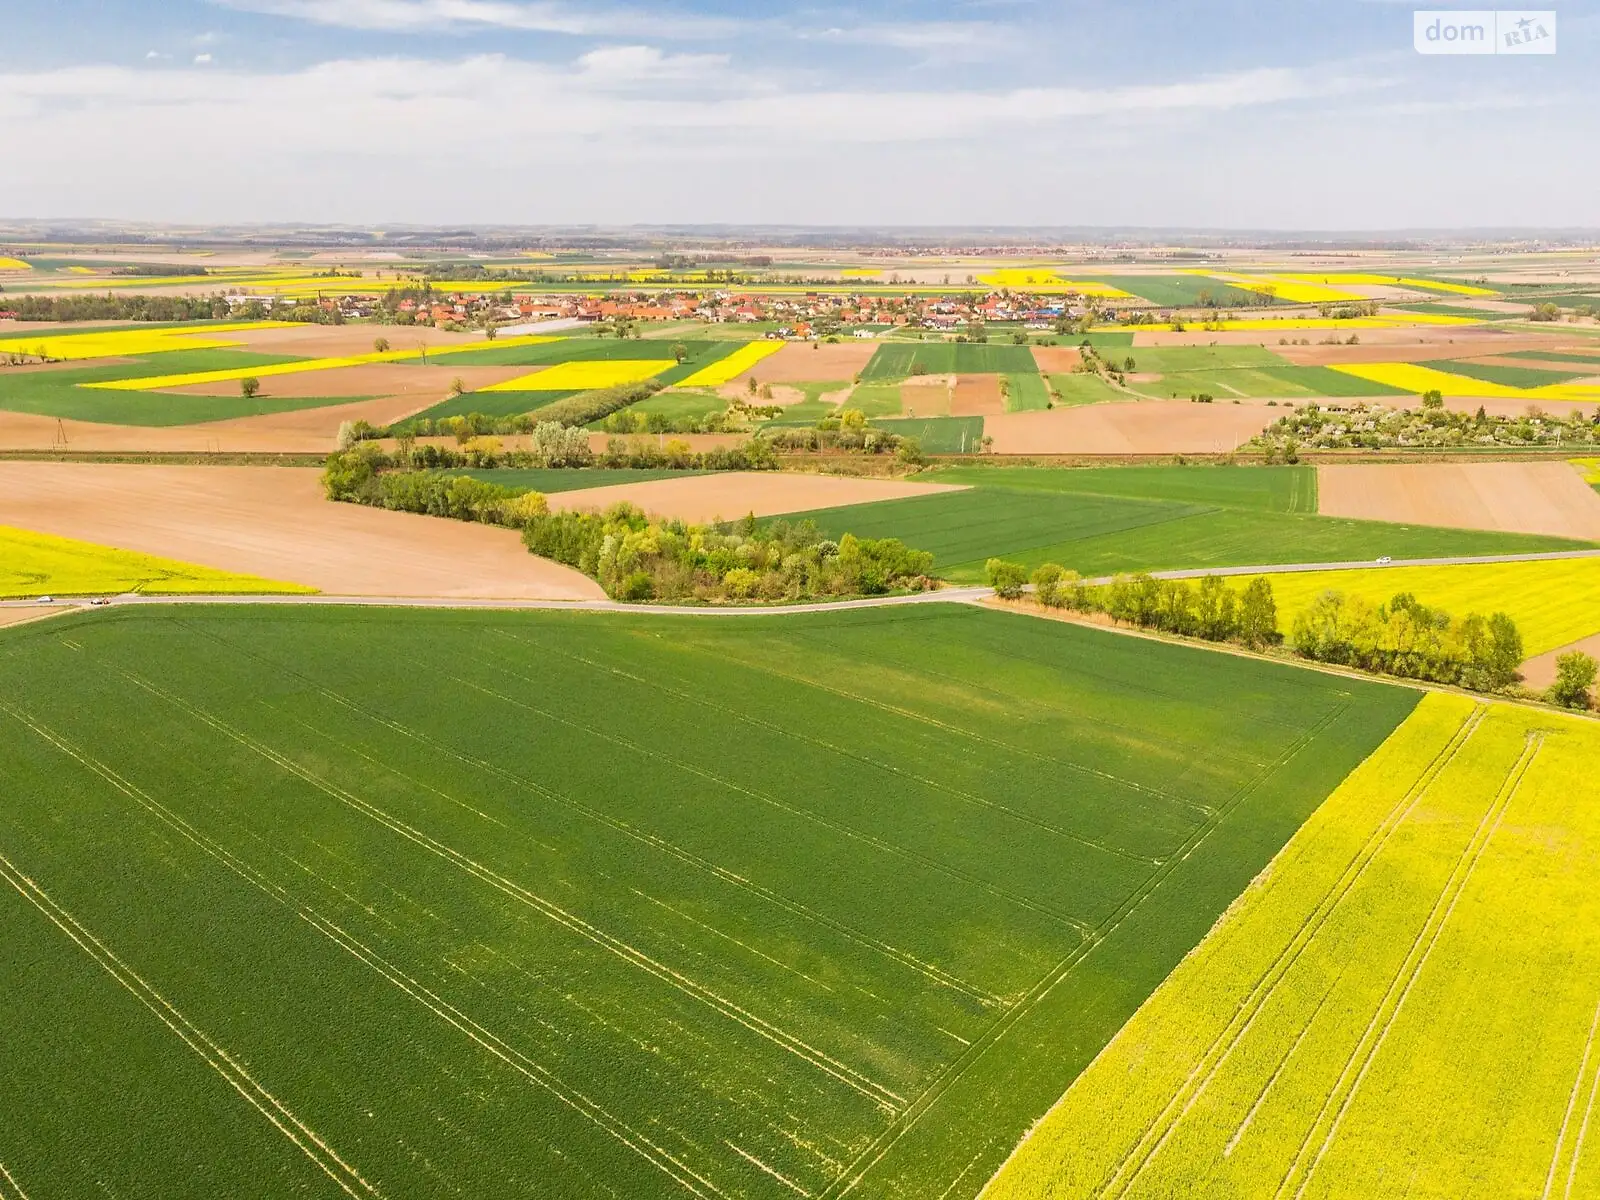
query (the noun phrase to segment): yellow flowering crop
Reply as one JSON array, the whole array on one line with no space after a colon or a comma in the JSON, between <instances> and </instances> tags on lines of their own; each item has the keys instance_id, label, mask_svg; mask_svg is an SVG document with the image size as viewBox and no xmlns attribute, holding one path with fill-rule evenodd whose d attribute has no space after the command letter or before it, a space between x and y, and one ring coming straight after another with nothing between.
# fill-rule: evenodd
<instances>
[{"instance_id":1,"label":"yellow flowering crop","mask_svg":"<svg viewBox=\"0 0 1600 1200\"><path fill-rule=\"evenodd\" d=\"M1530 657L1600 632L1600 557L1499 563L1358 568L1349 570L1269 574L1278 610L1280 630L1288 633L1296 615L1328 589L1361 597L1374 604L1384 603L1398 593L1411 592L1425 606L1440 608L1459 618L1473 611L1485 616L1504 610L1516 623ZM1249 580L1230 577L1229 583L1242 589Z\"/></svg>"},{"instance_id":2,"label":"yellow flowering crop","mask_svg":"<svg viewBox=\"0 0 1600 1200\"><path fill-rule=\"evenodd\" d=\"M1430 693L1384 744L1342 783L1067 1091L980 1194L986 1200L1195 1197L1483 1197L1592 1195L1597 1177L1585 1140L1600 1062L1595 983L1600 974L1600 792L1592 767L1600 753L1600 724L1580 718Z\"/></svg>"},{"instance_id":3,"label":"yellow flowering crop","mask_svg":"<svg viewBox=\"0 0 1600 1200\"><path fill-rule=\"evenodd\" d=\"M763 340L748 343L732 353L708 365L676 384L681 387L720 386L756 366L759 362L782 349L786 343L780 340Z\"/></svg>"},{"instance_id":4,"label":"yellow flowering crop","mask_svg":"<svg viewBox=\"0 0 1600 1200\"><path fill-rule=\"evenodd\" d=\"M1591 485L1600 485L1600 458L1581 458L1570 460L1571 464L1581 471L1585 482Z\"/></svg>"},{"instance_id":5,"label":"yellow flowering crop","mask_svg":"<svg viewBox=\"0 0 1600 1200\"><path fill-rule=\"evenodd\" d=\"M222 369L209 371L86 383L78 386L107 390L144 391L169 390L181 387L243 379L249 377L260 378L320 371L379 363L396 363L418 361L423 357L423 351L412 348L347 356L307 359L283 363ZM506 348L552 342L560 339L547 335L526 335L489 342L476 342L427 348L426 356L430 361L441 356L488 348Z\"/></svg>"},{"instance_id":6,"label":"yellow flowering crop","mask_svg":"<svg viewBox=\"0 0 1600 1200\"><path fill-rule=\"evenodd\" d=\"M1390 363L1334 365L1333 370L1417 394L1436 389L1446 395L1524 400L1600 401L1600 385L1565 383L1523 388L1489 382L1454 374L1418 363Z\"/></svg>"},{"instance_id":7,"label":"yellow flowering crop","mask_svg":"<svg viewBox=\"0 0 1600 1200\"><path fill-rule=\"evenodd\" d=\"M606 360L580 361L557 364L538 372L488 386L478 390L490 392L576 391L595 389L642 381L677 365L674 359L658 360Z\"/></svg>"},{"instance_id":8,"label":"yellow flowering crop","mask_svg":"<svg viewBox=\"0 0 1600 1200\"><path fill-rule=\"evenodd\" d=\"M1061 277L1049 266L1000 268L979 277L980 282L991 287L1028 291L1074 291L1082 295L1100 298L1128 298L1131 294L1101 281L1078 281Z\"/></svg>"},{"instance_id":9,"label":"yellow flowering crop","mask_svg":"<svg viewBox=\"0 0 1600 1200\"><path fill-rule=\"evenodd\" d=\"M1432 280L1412 277L1357 273L1340 273L1325 275L1303 274L1287 274L1277 277L1287 280L1332 285L1398 286L1444 292L1465 297L1495 297L1500 294L1491 289L1470 285Z\"/></svg>"},{"instance_id":10,"label":"yellow flowering crop","mask_svg":"<svg viewBox=\"0 0 1600 1200\"><path fill-rule=\"evenodd\" d=\"M33 269L31 265L25 261L14 258L6 257L0 257L0 271L25 271Z\"/></svg>"},{"instance_id":11,"label":"yellow flowering crop","mask_svg":"<svg viewBox=\"0 0 1600 1200\"><path fill-rule=\"evenodd\" d=\"M155 329L124 328L77 334L43 330L40 334L0 338L0 354L40 355L60 361L77 361L113 357L130 357L180 350L227 348L241 345L237 339L217 336L242 331L287 326L285 322L242 322L213 324L202 327L178 327Z\"/></svg>"},{"instance_id":12,"label":"yellow flowering crop","mask_svg":"<svg viewBox=\"0 0 1600 1200\"><path fill-rule=\"evenodd\" d=\"M0 526L0 597L23 598L50 595L116 594L125 592L222 594L229 593L311 593L317 589L211 568L47 534Z\"/></svg>"}]
</instances>

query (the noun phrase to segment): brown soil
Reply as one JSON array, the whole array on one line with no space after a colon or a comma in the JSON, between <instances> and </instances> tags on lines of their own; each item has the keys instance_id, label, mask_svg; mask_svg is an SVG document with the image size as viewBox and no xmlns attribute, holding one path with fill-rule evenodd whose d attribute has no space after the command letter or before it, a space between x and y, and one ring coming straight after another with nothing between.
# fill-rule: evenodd
<instances>
[{"instance_id":1,"label":"brown soil","mask_svg":"<svg viewBox=\"0 0 1600 1200\"><path fill-rule=\"evenodd\" d=\"M259 396L292 398L360 396L381 396L428 393L438 400L445 398L453 380L460 378L469 391L530 374L542 368L522 366L502 367L453 367L446 365L377 364L261 377ZM170 389L179 394L236 398L240 393L237 379Z\"/></svg>"},{"instance_id":2,"label":"brown soil","mask_svg":"<svg viewBox=\"0 0 1600 1200\"><path fill-rule=\"evenodd\" d=\"M48 372L83 369L87 366L103 366L122 365L139 361L134 359L123 357L114 357L93 360L89 362L81 361L65 361L44 363L6 364L0 361L0 382L11 376L27 373ZM17 351L0 350L0 358L9 353L17 353Z\"/></svg>"},{"instance_id":3,"label":"brown soil","mask_svg":"<svg viewBox=\"0 0 1600 1200\"><path fill-rule=\"evenodd\" d=\"M149 466L0 462L0 523L319 588L328 594L450 597L454 598L581 599L602 597L599 585L572 569L528 554L514 531L325 501L314 468Z\"/></svg>"},{"instance_id":4,"label":"brown soil","mask_svg":"<svg viewBox=\"0 0 1600 1200\"><path fill-rule=\"evenodd\" d=\"M752 375L759 381L775 383L838 380L851 380L862 371L875 352L877 342L852 342L832 344L793 342L759 362L749 371L735 377L733 381L742 387Z\"/></svg>"},{"instance_id":5,"label":"brown soil","mask_svg":"<svg viewBox=\"0 0 1600 1200\"><path fill-rule=\"evenodd\" d=\"M903 415L919 417L947 415L951 412L952 397L956 376L918 376L903 382L900 389L902 411Z\"/></svg>"},{"instance_id":6,"label":"brown soil","mask_svg":"<svg viewBox=\"0 0 1600 1200\"><path fill-rule=\"evenodd\" d=\"M955 416L976 415L996 415L1005 411L1004 399L1000 389L1000 376L991 374L958 376L950 401L950 413Z\"/></svg>"},{"instance_id":7,"label":"brown soil","mask_svg":"<svg viewBox=\"0 0 1600 1200\"><path fill-rule=\"evenodd\" d=\"M1565 462L1339 465L1318 467L1319 511L1326 515L1425 525L1544 534L1591 540L1600 539L1600 496Z\"/></svg>"},{"instance_id":8,"label":"brown soil","mask_svg":"<svg viewBox=\"0 0 1600 1200\"><path fill-rule=\"evenodd\" d=\"M1541 690L1547 689L1555 682L1557 671L1555 659L1559 656L1574 651L1582 652L1600 660L1600 632L1568 645L1557 648L1532 658L1523 663L1520 668L1525 686Z\"/></svg>"},{"instance_id":9,"label":"brown soil","mask_svg":"<svg viewBox=\"0 0 1600 1200\"><path fill-rule=\"evenodd\" d=\"M993 452L1001 454L1132 454L1223 453L1231 450L1261 431L1280 413L1263 405L1202 404L1180 401L1152 401L1123 404L1104 404L1005 414L985 419L985 434L993 438Z\"/></svg>"},{"instance_id":10,"label":"brown soil","mask_svg":"<svg viewBox=\"0 0 1600 1200\"><path fill-rule=\"evenodd\" d=\"M16 606L2 605L0 609L0 627L12 626L74 611L73 607L52 605L20 605Z\"/></svg>"},{"instance_id":11,"label":"brown soil","mask_svg":"<svg viewBox=\"0 0 1600 1200\"><path fill-rule=\"evenodd\" d=\"M835 476L765 472L737 472L685 477L556 493L547 497L552 509L598 511L622 500L636 505L653 515L699 523L721 518L735 519L749 513L766 516L909 497L962 489L955 486Z\"/></svg>"},{"instance_id":12,"label":"brown soil","mask_svg":"<svg viewBox=\"0 0 1600 1200\"><path fill-rule=\"evenodd\" d=\"M1071 372L1081 363L1081 356L1078 349L1066 347L1049 347L1035 346L1032 351L1033 356L1039 371L1046 374Z\"/></svg>"}]
</instances>

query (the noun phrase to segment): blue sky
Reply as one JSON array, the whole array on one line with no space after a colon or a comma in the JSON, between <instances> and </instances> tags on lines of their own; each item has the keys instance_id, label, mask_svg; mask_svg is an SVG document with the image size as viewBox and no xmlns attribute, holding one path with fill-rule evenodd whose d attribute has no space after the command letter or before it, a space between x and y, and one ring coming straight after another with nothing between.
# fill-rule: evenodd
<instances>
[{"instance_id":1,"label":"blue sky","mask_svg":"<svg viewBox=\"0 0 1600 1200\"><path fill-rule=\"evenodd\" d=\"M0 52L0 122L8 148L0 182L0 218L105 217L179 222L1009 224L1345 229L1600 225L1600 120L1592 81L1600 60L1600 0L1559 8L1559 54L1545 57L1428 57L1412 51L1412 4L1351 0L1078 3L1073 0L876 0L846 5L675 0L10 0Z\"/></svg>"}]
</instances>

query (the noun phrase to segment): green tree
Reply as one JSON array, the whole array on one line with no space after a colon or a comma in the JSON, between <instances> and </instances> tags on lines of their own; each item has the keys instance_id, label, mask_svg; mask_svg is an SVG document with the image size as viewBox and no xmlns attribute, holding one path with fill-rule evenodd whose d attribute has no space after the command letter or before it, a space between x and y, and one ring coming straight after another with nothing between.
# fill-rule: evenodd
<instances>
[{"instance_id":1,"label":"green tree","mask_svg":"<svg viewBox=\"0 0 1600 1200\"><path fill-rule=\"evenodd\" d=\"M384 337L377 337L373 343L373 351L380 354L387 353L390 349L390 343L388 339Z\"/></svg>"},{"instance_id":2,"label":"green tree","mask_svg":"<svg viewBox=\"0 0 1600 1200\"><path fill-rule=\"evenodd\" d=\"M1238 607L1238 635L1244 643L1253 648L1258 648L1278 641L1276 606L1272 588L1267 578L1258 576L1246 587Z\"/></svg>"},{"instance_id":3,"label":"green tree","mask_svg":"<svg viewBox=\"0 0 1600 1200\"><path fill-rule=\"evenodd\" d=\"M1027 569L1021 564L991 557L985 564L989 583L999 598L1014 599L1020 596L1028 579Z\"/></svg>"},{"instance_id":4,"label":"green tree","mask_svg":"<svg viewBox=\"0 0 1600 1200\"><path fill-rule=\"evenodd\" d=\"M246 399L250 399L256 396L260 389L260 380L254 377L247 377L240 380L240 391L242 396Z\"/></svg>"},{"instance_id":5,"label":"green tree","mask_svg":"<svg viewBox=\"0 0 1600 1200\"><path fill-rule=\"evenodd\" d=\"M686 345L680 342L672 344L670 352L676 362L681 363L688 357L688 349Z\"/></svg>"},{"instance_id":6,"label":"green tree","mask_svg":"<svg viewBox=\"0 0 1600 1200\"><path fill-rule=\"evenodd\" d=\"M1045 563L1034 570L1031 577L1036 599L1045 607L1061 607L1063 603L1062 585L1070 573L1059 564Z\"/></svg>"},{"instance_id":7,"label":"green tree","mask_svg":"<svg viewBox=\"0 0 1600 1200\"><path fill-rule=\"evenodd\" d=\"M1422 404L1425 409L1443 409L1443 398L1441 390L1433 389L1424 392L1422 396Z\"/></svg>"},{"instance_id":8,"label":"green tree","mask_svg":"<svg viewBox=\"0 0 1600 1200\"><path fill-rule=\"evenodd\" d=\"M1595 659L1580 651L1571 651L1556 658L1557 678L1547 692L1547 698L1552 702L1569 708L1586 709L1591 706L1591 691L1597 677L1597 665Z\"/></svg>"}]
</instances>

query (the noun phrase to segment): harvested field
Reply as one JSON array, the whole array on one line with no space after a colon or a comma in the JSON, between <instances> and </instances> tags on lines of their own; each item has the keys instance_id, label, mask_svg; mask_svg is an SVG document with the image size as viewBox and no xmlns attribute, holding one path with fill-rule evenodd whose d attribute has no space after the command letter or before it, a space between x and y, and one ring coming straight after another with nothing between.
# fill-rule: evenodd
<instances>
[{"instance_id":1,"label":"harvested field","mask_svg":"<svg viewBox=\"0 0 1600 1200\"><path fill-rule=\"evenodd\" d=\"M736 621L626 614L255 608L115 609L6 631L0 656L0 929L0 1024L8 1069L0 1073L8 1196L325 1196L478 1197L776 1200L837 1195L966 1200L1327 794L1416 706L1413 691L954 604Z\"/></svg>"},{"instance_id":2,"label":"harvested field","mask_svg":"<svg viewBox=\"0 0 1600 1200\"><path fill-rule=\"evenodd\" d=\"M901 411L906 415L922 417L950 415L956 376L939 375L915 377L900 384ZM866 386L890 386L886 385L861 385Z\"/></svg>"},{"instance_id":3,"label":"harvested field","mask_svg":"<svg viewBox=\"0 0 1600 1200\"><path fill-rule=\"evenodd\" d=\"M1031 351L1040 374L1064 373L1073 371L1081 362L1081 352L1075 347L1057 347L1035 346Z\"/></svg>"},{"instance_id":4,"label":"harvested field","mask_svg":"<svg viewBox=\"0 0 1600 1200\"><path fill-rule=\"evenodd\" d=\"M981 375L958 375L950 397L950 416L982 416L995 415L1005 411L1004 399L1000 387L1000 375L985 374Z\"/></svg>"},{"instance_id":5,"label":"harvested field","mask_svg":"<svg viewBox=\"0 0 1600 1200\"><path fill-rule=\"evenodd\" d=\"M0 627L16 625L65 614L73 610L69 607L46 605L6 604L0 606Z\"/></svg>"},{"instance_id":6,"label":"harvested field","mask_svg":"<svg viewBox=\"0 0 1600 1200\"><path fill-rule=\"evenodd\" d=\"M1524 686L1543 691L1555 682L1557 675L1556 659L1563 654L1575 651L1587 654L1600 661L1600 631L1592 635L1533 656L1523 663L1520 668Z\"/></svg>"},{"instance_id":7,"label":"harvested field","mask_svg":"<svg viewBox=\"0 0 1600 1200\"><path fill-rule=\"evenodd\" d=\"M1438 360L1500 355L1523 351L1555 350L1564 343L1546 336L1503 334L1481 334L1473 336L1429 337L1425 340L1383 343L1382 358L1396 362L1428 362ZM1277 345L1269 341L1268 348L1291 363L1301 365L1335 366L1370 362L1373 358L1371 346L1377 342L1363 334L1361 345Z\"/></svg>"},{"instance_id":8,"label":"harvested field","mask_svg":"<svg viewBox=\"0 0 1600 1200\"><path fill-rule=\"evenodd\" d=\"M1257 434L1281 414L1263 405L1197 404L1191 402L1151 401L1137 403L1086 405L1043 411L1008 413L986 418L985 433L994 439L992 450L1000 454L1137 454L1220 453L1230 451Z\"/></svg>"},{"instance_id":9,"label":"harvested field","mask_svg":"<svg viewBox=\"0 0 1600 1200\"><path fill-rule=\"evenodd\" d=\"M1599 802L1593 769L1600 731L1593 721L1435 693L1337 789L1032 1132L982 1193L987 1200L1202 1197L1592 1197L1599 1179L1588 1134L1597 1085L1595 978L1600 971Z\"/></svg>"},{"instance_id":10,"label":"harvested field","mask_svg":"<svg viewBox=\"0 0 1600 1200\"><path fill-rule=\"evenodd\" d=\"M791 342L786 344L778 351L732 379L732 383L743 387L752 375L763 383L787 383L823 380L851 380L865 368L878 347L873 343L844 342L833 344Z\"/></svg>"},{"instance_id":11,"label":"harvested field","mask_svg":"<svg viewBox=\"0 0 1600 1200\"><path fill-rule=\"evenodd\" d=\"M1523 463L1501 462L1455 464L1335 465L1318 467L1320 510L1323 514L1402 523L1544 534L1588 540L1600 540L1600 497L1567 462L1552 461Z\"/></svg>"},{"instance_id":12,"label":"harvested field","mask_svg":"<svg viewBox=\"0 0 1600 1200\"><path fill-rule=\"evenodd\" d=\"M310 585L330 594L577 599L603 597L598 585L575 570L528 555L514 531L326 501L315 468L157 466L0 462L0 523L237 572Z\"/></svg>"},{"instance_id":13,"label":"harvested field","mask_svg":"<svg viewBox=\"0 0 1600 1200\"><path fill-rule=\"evenodd\" d=\"M617 502L629 502L654 515L699 523L719 518L734 519L749 514L769 516L963 490L962 486L837 476L764 472L724 472L559 493L549 497L551 508L597 511Z\"/></svg>"},{"instance_id":14,"label":"harvested field","mask_svg":"<svg viewBox=\"0 0 1600 1200\"><path fill-rule=\"evenodd\" d=\"M437 399L446 396L454 379L460 378L469 392L527 374L527 368L426 366L403 364L370 364L262 378L259 395L263 397L383 397L410 394L423 395ZM241 393L238 380L197 384L173 389L176 394L235 397Z\"/></svg>"}]
</instances>

